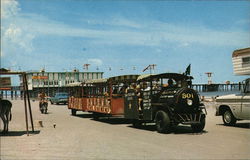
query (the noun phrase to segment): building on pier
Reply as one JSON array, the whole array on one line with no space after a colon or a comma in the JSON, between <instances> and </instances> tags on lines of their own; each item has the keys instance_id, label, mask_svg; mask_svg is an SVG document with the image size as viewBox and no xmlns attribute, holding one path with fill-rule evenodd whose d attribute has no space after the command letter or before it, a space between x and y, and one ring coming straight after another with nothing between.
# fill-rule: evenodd
<instances>
[{"instance_id":1,"label":"building on pier","mask_svg":"<svg viewBox=\"0 0 250 160\"><path fill-rule=\"evenodd\" d=\"M95 79L99 79L103 78L103 72L79 72L78 70L74 70L71 72L47 72L43 70L39 72L27 72L28 89L30 93L31 97L36 97L38 93L42 92L41 91L45 92L49 96L53 96L57 92L69 92L68 88L68 84L78 82L83 82L84 80ZM20 86L22 86L22 78L20 75L20 82L21 80Z\"/></svg>"}]
</instances>

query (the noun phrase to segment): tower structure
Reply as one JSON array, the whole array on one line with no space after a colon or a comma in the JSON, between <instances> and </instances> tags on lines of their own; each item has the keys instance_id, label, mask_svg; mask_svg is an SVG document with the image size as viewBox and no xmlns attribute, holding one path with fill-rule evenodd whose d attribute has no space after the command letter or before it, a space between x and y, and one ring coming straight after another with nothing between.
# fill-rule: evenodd
<instances>
[{"instance_id":1,"label":"tower structure","mask_svg":"<svg viewBox=\"0 0 250 160\"><path fill-rule=\"evenodd\" d=\"M206 72L205 74L207 74L208 78L208 84L212 84L212 74L214 73L210 72Z\"/></svg>"}]
</instances>

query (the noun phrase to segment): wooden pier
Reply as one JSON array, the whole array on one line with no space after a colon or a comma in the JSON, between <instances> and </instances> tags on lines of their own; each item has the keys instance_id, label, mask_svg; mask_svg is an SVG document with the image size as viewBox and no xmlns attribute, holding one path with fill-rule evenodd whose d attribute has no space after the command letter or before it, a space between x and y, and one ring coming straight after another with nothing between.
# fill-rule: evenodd
<instances>
[{"instance_id":1,"label":"wooden pier","mask_svg":"<svg viewBox=\"0 0 250 160\"><path fill-rule=\"evenodd\" d=\"M71 93L72 88L70 87L40 87L38 88L33 88L33 90L29 90L29 94L28 92L30 98L38 98L38 94L42 92L46 93L46 95L50 96L50 97L55 95L55 93L60 92L64 92ZM19 99L17 98L23 99L23 95L24 95L22 88L19 86L10 86L12 87L4 88L0 88L0 97L3 98L11 98L12 100L15 99Z\"/></svg>"},{"instance_id":2,"label":"wooden pier","mask_svg":"<svg viewBox=\"0 0 250 160\"><path fill-rule=\"evenodd\" d=\"M222 92L227 91L239 91L243 88L243 84L239 83L234 83L232 84L194 84L193 83L192 88L195 90L199 92L205 92L218 91Z\"/></svg>"},{"instance_id":3,"label":"wooden pier","mask_svg":"<svg viewBox=\"0 0 250 160\"><path fill-rule=\"evenodd\" d=\"M239 91L243 88L243 84L239 83L235 83L233 84L193 84L192 87L195 90L199 92L214 92L218 91L222 92L229 91ZM54 96L56 92L66 92L70 93L71 91L70 87L49 87L51 88L45 87L39 87L41 88L36 88L34 89L29 91L29 96L32 98L37 98L38 94L43 91L44 92L49 96ZM22 88L19 87L21 86L14 86L4 89L1 89L0 92L0 97L5 98L3 97L8 98L15 99L19 98L23 99L23 93Z\"/></svg>"},{"instance_id":4,"label":"wooden pier","mask_svg":"<svg viewBox=\"0 0 250 160\"><path fill-rule=\"evenodd\" d=\"M5 88L1 88L0 91L0 97L3 98L5 97L6 98L10 97L12 100L15 99L19 98L20 96L22 99L23 95L23 92L20 86L10 86L12 87Z\"/></svg>"}]
</instances>

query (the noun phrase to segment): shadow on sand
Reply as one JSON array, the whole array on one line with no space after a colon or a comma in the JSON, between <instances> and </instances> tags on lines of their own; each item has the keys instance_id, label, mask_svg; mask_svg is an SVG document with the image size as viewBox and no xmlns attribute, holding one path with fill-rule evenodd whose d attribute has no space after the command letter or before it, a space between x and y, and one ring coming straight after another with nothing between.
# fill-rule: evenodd
<instances>
[{"instance_id":1,"label":"shadow on sand","mask_svg":"<svg viewBox=\"0 0 250 160\"><path fill-rule=\"evenodd\" d=\"M91 114L78 114L76 115L75 116L75 117L84 118L92 118L94 116ZM72 114L71 116L73 116Z\"/></svg>"},{"instance_id":2,"label":"shadow on sand","mask_svg":"<svg viewBox=\"0 0 250 160\"><path fill-rule=\"evenodd\" d=\"M131 120L126 119L118 117L99 117L101 118L97 119L92 118L91 120L100 122L105 123L112 124L112 125L127 124L131 124Z\"/></svg>"},{"instance_id":3,"label":"shadow on sand","mask_svg":"<svg viewBox=\"0 0 250 160\"><path fill-rule=\"evenodd\" d=\"M202 132L198 133L194 133L191 128L190 126L183 126L179 125L175 127L174 127L170 133L168 134L178 134L176 135L181 134L195 135L199 135L208 133L207 131L203 130ZM157 127L153 124L148 125L150 124L145 125L145 124L141 126L142 127L136 128L134 127L130 125L131 126L127 126L135 129L145 130L148 131L157 132L156 128Z\"/></svg>"},{"instance_id":4,"label":"shadow on sand","mask_svg":"<svg viewBox=\"0 0 250 160\"><path fill-rule=\"evenodd\" d=\"M0 136L9 137L18 136L22 136L27 134L27 131L10 131L7 133L2 133L1 131ZM35 132L29 131L29 134L30 136L35 134L39 134L41 132L39 131L33 131Z\"/></svg>"},{"instance_id":5,"label":"shadow on sand","mask_svg":"<svg viewBox=\"0 0 250 160\"><path fill-rule=\"evenodd\" d=\"M112 124L116 125L114 124L131 124L131 120L126 119L119 117L99 117L98 119L94 119L94 115L92 113L88 114L84 113L85 114L79 114L75 115L75 117L84 118L91 118L91 120L104 123Z\"/></svg>"},{"instance_id":6,"label":"shadow on sand","mask_svg":"<svg viewBox=\"0 0 250 160\"><path fill-rule=\"evenodd\" d=\"M231 126L227 126L223 124L216 124L218 125L228 127L242 128L245 129L250 129L250 123L244 122L246 123L236 123L236 124Z\"/></svg>"}]
</instances>

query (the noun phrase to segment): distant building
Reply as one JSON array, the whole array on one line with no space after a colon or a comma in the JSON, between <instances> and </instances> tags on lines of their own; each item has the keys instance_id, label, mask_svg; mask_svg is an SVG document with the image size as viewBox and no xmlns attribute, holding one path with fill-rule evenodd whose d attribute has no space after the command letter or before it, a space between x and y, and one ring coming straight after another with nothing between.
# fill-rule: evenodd
<instances>
[{"instance_id":1,"label":"distant building","mask_svg":"<svg viewBox=\"0 0 250 160\"><path fill-rule=\"evenodd\" d=\"M250 48L245 48L243 49L235 50L232 55L232 58L234 70L234 74L239 75L250 75Z\"/></svg>"},{"instance_id":2,"label":"distant building","mask_svg":"<svg viewBox=\"0 0 250 160\"><path fill-rule=\"evenodd\" d=\"M66 89L69 83L82 82L85 80L92 79L99 79L103 78L103 72L80 72L77 70L75 70L71 72L47 72L43 71L39 72L27 72L28 89L30 90L32 96L34 93L35 95L42 90L46 92L50 95L54 95L57 91L69 91ZM20 75L20 86L22 86L22 78Z\"/></svg>"}]
</instances>

